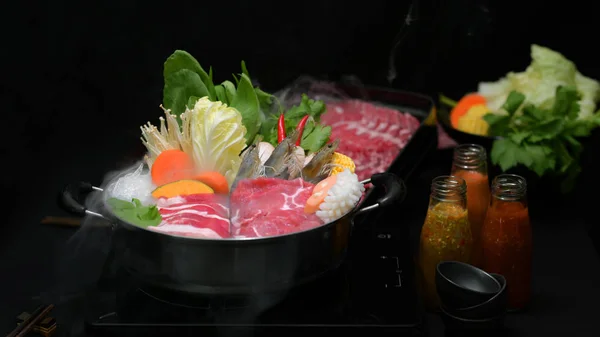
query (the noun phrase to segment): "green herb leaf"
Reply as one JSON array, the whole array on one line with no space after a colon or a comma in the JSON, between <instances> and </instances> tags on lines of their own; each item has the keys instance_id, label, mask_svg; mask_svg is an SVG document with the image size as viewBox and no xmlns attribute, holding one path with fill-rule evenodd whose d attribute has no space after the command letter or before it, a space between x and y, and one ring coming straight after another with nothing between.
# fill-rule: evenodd
<instances>
[{"instance_id":1,"label":"green herb leaf","mask_svg":"<svg viewBox=\"0 0 600 337\"><path fill-rule=\"evenodd\" d=\"M135 206L132 202L128 202L120 199L115 198L111 198L107 200L107 202L111 208L116 209L124 209L122 210L129 209L133 209L136 207Z\"/></svg>"},{"instance_id":2,"label":"green herb leaf","mask_svg":"<svg viewBox=\"0 0 600 337\"><path fill-rule=\"evenodd\" d=\"M552 139L556 137L563 131L564 119L560 118L550 118L546 120L535 125L531 127L531 135L528 140L535 143L544 140L548 140Z\"/></svg>"},{"instance_id":3,"label":"green herb leaf","mask_svg":"<svg viewBox=\"0 0 600 337\"><path fill-rule=\"evenodd\" d=\"M258 131L259 127L259 102L255 91L249 77L242 73L237 89L237 92L231 103L231 106L237 109L241 113L243 122L247 130L246 137L248 144L251 143Z\"/></svg>"},{"instance_id":4,"label":"green herb leaf","mask_svg":"<svg viewBox=\"0 0 600 337\"><path fill-rule=\"evenodd\" d=\"M538 176L543 176L546 172L554 170L556 163L556 161L552 155L552 150L548 147L543 145L535 144L529 144L525 143L523 147L528 157L528 162L520 161L520 163L530 167Z\"/></svg>"},{"instance_id":5,"label":"green herb leaf","mask_svg":"<svg viewBox=\"0 0 600 337\"><path fill-rule=\"evenodd\" d=\"M522 111L523 111L522 121L528 123L534 123L538 121L543 120L547 117L548 112L544 110L536 108L536 107L530 104L526 104L528 105L525 105ZM527 119L528 118L523 119L523 116L529 118Z\"/></svg>"},{"instance_id":6,"label":"green herb leaf","mask_svg":"<svg viewBox=\"0 0 600 337\"><path fill-rule=\"evenodd\" d=\"M502 109L503 109L509 113L509 115L513 115L518 109L525 100L525 95L516 91L511 91L508 96L506 101L502 107Z\"/></svg>"},{"instance_id":7,"label":"green herb leaf","mask_svg":"<svg viewBox=\"0 0 600 337\"><path fill-rule=\"evenodd\" d=\"M554 116L558 116L563 118L567 117L570 119L576 119L579 113L580 107L578 103L579 95L576 88L572 86L559 86L556 90L556 94L554 103L551 111Z\"/></svg>"},{"instance_id":8,"label":"green herb leaf","mask_svg":"<svg viewBox=\"0 0 600 337\"><path fill-rule=\"evenodd\" d=\"M509 135L509 137L514 143L519 144L523 143L524 140L531 136L531 134L530 132L522 131L520 132L516 132Z\"/></svg>"},{"instance_id":9,"label":"green herb leaf","mask_svg":"<svg viewBox=\"0 0 600 337\"><path fill-rule=\"evenodd\" d=\"M527 166L531 165L532 160L524 149L510 139L507 138L501 139L495 141L492 147L491 156L492 161L500 166L503 171L516 167L519 164L523 164Z\"/></svg>"},{"instance_id":10,"label":"green herb leaf","mask_svg":"<svg viewBox=\"0 0 600 337\"><path fill-rule=\"evenodd\" d=\"M301 147L310 152L315 152L322 148L330 140L331 134L331 127L317 124L312 129L308 135L302 139L301 143Z\"/></svg>"},{"instance_id":11,"label":"green herb leaf","mask_svg":"<svg viewBox=\"0 0 600 337\"><path fill-rule=\"evenodd\" d=\"M600 115L596 114L587 119L577 119L579 114L579 95L574 87L566 86L557 87L553 106L549 110L528 104L523 107L522 113L515 113L524 100L524 95L512 91L504 105L505 109L509 112L509 116L489 114L483 117L490 124L490 133L505 138L495 141L492 148L491 157L493 163L498 165L505 171L518 165L523 165L539 175L553 174L564 177L560 187L565 191L572 189L576 176L581 170L579 162L583 147L577 138L589 136L592 130L600 125Z\"/></svg>"},{"instance_id":12,"label":"green herb leaf","mask_svg":"<svg viewBox=\"0 0 600 337\"><path fill-rule=\"evenodd\" d=\"M507 129L508 131L511 119L510 115L502 114L496 114L488 113L483 116L483 119L488 123L489 127L489 135L500 136L505 135Z\"/></svg>"},{"instance_id":13,"label":"green herb leaf","mask_svg":"<svg viewBox=\"0 0 600 337\"><path fill-rule=\"evenodd\" d=\"M203 97L208 96L208 90L198 74L188 69L182 69L175 72L171 73L164 79L165 81L163 92L163 104L167 109L171 109L172 113L179 117L185 110L187 104L190 97L194 96L199 97Z\"/></svg>"},{"instance_id":14,"label":"green herb leaf","mask_svg":"<svg viewBox=\"0 0 600 337\"><path fill-rule=\"evenodd\" d=\"M116 216L123 220L138 226L145 228L152 226L156 226L160 224L162 218L158 209L155 205L149 206L143 206L140 200L134 198L131 203L126 201L114 198L111 198L106 201L112 209Z\"/></svg>"},{"instance_id":15,"label":"green herb leaf","mask_svg":"<svg viewBox=\"0 0 600 337\"><path fill-rule=\"evenodd\" d=\"M302 99L299 105L291 107L285 114L286 118L293 119L300 119L307 115L309 115L318 123L322 114L326 111L326 104L322 101L317 101L309 99L307 95L303 94Z\"/></svg>"}]
</instances>

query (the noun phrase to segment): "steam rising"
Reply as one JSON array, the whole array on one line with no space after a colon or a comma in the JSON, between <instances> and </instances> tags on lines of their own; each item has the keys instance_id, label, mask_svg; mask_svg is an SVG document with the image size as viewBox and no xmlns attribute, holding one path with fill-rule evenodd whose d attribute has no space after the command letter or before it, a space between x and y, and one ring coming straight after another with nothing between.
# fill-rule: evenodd
<instances>
[{"instance_id":1,"label":"steam rising","mask_svg":"<svg viewBox=\"0 0 600 337\"><path fill-rule=\"evenodd\" d=\"M153 204L154 202L151 192L155 187L155 186L152 182L151 176L149 170L146 168L144 163L139 163L137 168L133 170L131 168L125 171L118 177L114 183L107 187L108 196L129 201L135 198L140 200L145 205Z\"/></svg>"},{"instance_id":2,"label":"steam rising","mask_svg":"<svg viewBox=\"0 0 600 337\"><path fill-rule=\"evenodd\" d=\"M47 302L57 305L81 298L86 290L94 288L106 268L108 268L107 259L112 248L112 242L113 226L107 220L94 216L87 215L83 219L80 227L67 242L57 262L56 271L56 283L54 289L43 297L48 297ZM101 187L106 190L113 190L115 186L136 179L143 180L144 175L143 168L143 163L139 162L134 165L123 170L110 172L105 177ZM102 192L91 192L85 200L85 205L91 212L104 213L104 197ZM134 189L120 191L121 195L136 196L140 199L144 194Z\"/></svg>"}]
</instances>

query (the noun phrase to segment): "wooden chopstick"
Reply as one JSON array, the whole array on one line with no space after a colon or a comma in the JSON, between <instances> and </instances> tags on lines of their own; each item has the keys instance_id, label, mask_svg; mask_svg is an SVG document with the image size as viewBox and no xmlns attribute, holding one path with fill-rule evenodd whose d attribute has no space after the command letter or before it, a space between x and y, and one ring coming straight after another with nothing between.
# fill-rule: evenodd
<instances>
[{"instance_id":1,"label":"wooden chopstick","mask_svg":"<svg viewBox=\"0 0 600 337\"><path fill-rule=\"evenodd\" d=\"M80 227L82 219L74 217L64 217L46 216L41 220L41 224L53 225L57 226L70 227Z\"/></svg>"},{"instance_id":2,"label":"wooden chopstick","mask_svg":"<svg viewBox=\"0 0 600 337\"><path fill-rule=\"evenodd\" d=\"M55 307L51 304L46 306L41 306L36 309L33 314L10 333L5 337L24 337Z\"/></svg>"}]
</instances>

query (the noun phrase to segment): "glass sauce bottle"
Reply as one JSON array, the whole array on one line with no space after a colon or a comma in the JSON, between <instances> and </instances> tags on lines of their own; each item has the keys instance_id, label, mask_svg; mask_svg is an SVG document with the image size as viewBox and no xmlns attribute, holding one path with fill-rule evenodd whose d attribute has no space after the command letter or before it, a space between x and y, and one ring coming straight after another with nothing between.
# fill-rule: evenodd
<instances>
[{"instance_id":1,"label":"glass sauce bottle","mask_svg":"<svg viewBox=\"0 0 600 337\"><path fill-rule=\"evenodd\" d=\"M418 264L420 280L420 287L426 307L431 310L438 309L439 303L435 283L435 277L437 264L442 261L451 260L469 262L472 245L472 237L467 208L466 184L463 178L452 176L441 176L434 179L432 183L429 207L421 232L418 259Z\"/></svg>"},{"instance_id":2,"label":"glass sauce bottle","mask_svg":"<svg viewBox=\"0 0 600 337\"><path fill-rule=\"evenodd\" d=\"M467 206L473 239L473 250L470 263L478 267L482 266L481 237L481 229L483 225L490 200L490 192L488 176L486 151L482 146L474 144L466 144L455 147L451 174L463 178L467 186Z\"/></svg>"},{"instance_id":3,"label":"glass sauce bottle","mask_svg":"<svg viewBox=\"0 0 600 337\"><path fill-rule=\"evenodd\" d=\"M482 230L483 267L486 271L501 274L507 279L508 306L511 311L521 309L527 305L530 299L531 293L532 255L532 230L530 224L526 194L526 180L518 175L504 174L496 177L492 184L492 200Z\"/></svg>"}]
</instances>

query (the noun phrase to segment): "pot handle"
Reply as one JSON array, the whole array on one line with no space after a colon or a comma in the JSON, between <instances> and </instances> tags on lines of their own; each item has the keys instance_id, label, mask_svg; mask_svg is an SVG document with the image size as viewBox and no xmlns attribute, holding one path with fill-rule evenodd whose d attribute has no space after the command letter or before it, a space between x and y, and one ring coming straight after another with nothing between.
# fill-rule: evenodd
<instances>
[{"instance_id":1,"label":"pot handle","mask_svg":"<svg viewBox=\"0 0 600 337\"><path fill-rule=\"evenodd\" d=\"M361 208L355 212L354 216L365 214L380 207L384 207L402 202L406 196L406 186L403 180L394 174L390 173L375 173L370 178L360 182L364 184L372 183L377 188L381 188L385 189L385 194L374 204Z\"/></svg>"},{"instance_id":2,"label":"pot handle","mask_svg":"<svg viewBox=\"0 0 600 337\"><path fill-rule=\"evenodd\" d=\"M103 188L96 187L87 182L77 182L79 183L69 184L64 188L59 197L59 206L69 213L80 216L90 215L104 219L106 219L104 216L96 212L88 210L79 200L79 198L95 191L103 192Z\"/></svg>"}]
</instances>

